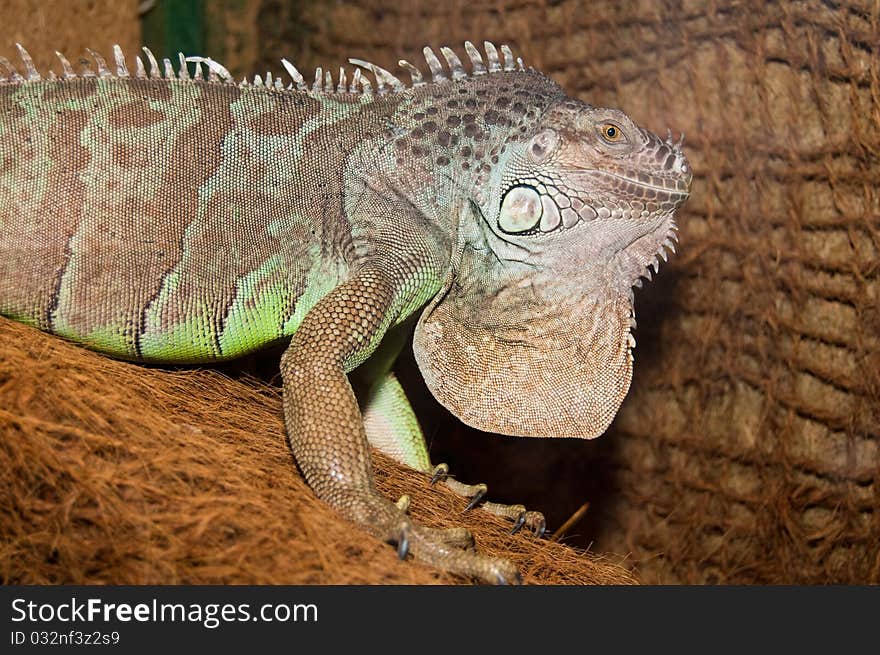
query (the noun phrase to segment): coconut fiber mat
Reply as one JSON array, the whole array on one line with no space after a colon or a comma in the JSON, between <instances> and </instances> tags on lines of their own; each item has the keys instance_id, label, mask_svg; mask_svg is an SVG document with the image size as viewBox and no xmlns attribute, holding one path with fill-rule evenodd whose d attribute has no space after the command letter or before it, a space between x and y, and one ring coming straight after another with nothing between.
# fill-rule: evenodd
<instances>
[{"instance_id":1,"label":"coconut fiber mat","mask_svg":"<svg viewBox=\"0 0 880 655\"><path fill-rule=\"evenodd\" d=\"M464 581L415 563L397 561L395 549L353 527L313 495L299 475L285 441L278 388L251 380L236 380L211 370L168 371L112 360L4 319L0 323L0 583L217 584L455 583ZM509 558L518 565L527 583L628 584L635 580L619 563L527 534L508 535L510 524L479 512L462 513L467 501L377 454L380 489L394 499L407 492L413 497L411 513L419 523L440 527L464 525L473 531L481 552Z\"/></svg>"}]
</instances>

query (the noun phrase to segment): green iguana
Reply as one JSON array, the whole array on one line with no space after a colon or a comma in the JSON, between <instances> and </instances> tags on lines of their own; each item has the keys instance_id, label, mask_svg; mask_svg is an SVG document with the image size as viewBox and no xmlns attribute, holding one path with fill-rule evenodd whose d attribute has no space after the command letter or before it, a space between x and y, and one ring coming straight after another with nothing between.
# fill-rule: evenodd
<instances>
[{"instance_id":1,"label":"green iguana","mask_svg":"<svg viewBox=\"0 0 880 655\"><path fill-rule=\"evenodd\" d=\"M481 503L486 485L463 485L448 477L445 465L432 467L417 420L392 370L408 317L420 312L414 338L415 357L432 394L464 422L483 430L519 436L594 438L611 422L631 382L634 315L632 290L675 246L674 212L687 198L692 175L679 141L657 138L618 110L594 107L568 97L556 83L486 41L483 52L467 42L468 71L453 50L440 48L445 67L430 48L423 49L430 79L408 61L399 62L412 78L407 85L383 68L356 58L350 84L343 68L336 79L319 68L312 85L285 59L290 84L271 74L236 84L225 68L209 58L183 57L176 73L168 59L162 67L149 50L130 67L117 45L113 71L96 52L78 74L59 52L61 74L41 75L20 45L21 71L0 57L0 313L121 359L174 364L217 362L289 339L281 361L284 418L293 455L314 492L354 522L438 568L495 582L515 582L519 574L510 562L476 553L466 529L434 530L414 524L407 515L408 497L392 503L374 487L370 444ZM521 507L484 503L486 507L542 534L544 517ZM360 374L359 397L348 380L350 373Z\"/></svg>"}]
</instances>

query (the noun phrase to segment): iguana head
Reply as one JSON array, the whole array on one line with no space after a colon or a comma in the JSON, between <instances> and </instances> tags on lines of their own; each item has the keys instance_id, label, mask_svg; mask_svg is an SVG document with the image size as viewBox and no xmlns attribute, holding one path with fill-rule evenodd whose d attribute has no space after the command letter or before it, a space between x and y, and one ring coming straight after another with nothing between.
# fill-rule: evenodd
<instances>
[{"instance_id":1,"label":"iguana head","mask_svg":"<svg viewBox=\"0 0 880 655\"><path fill-rule=\"evenodd\" d=\"M493 174L475 190L470 216L460 222L458 258L443 293L426 310L417 329L415 345L418 362L434 395L465 422L484 430L526 436L596 437L608 427L629 387L632 373L633 288L659 268L658 258L674 248L675 232L674 212L688 197L692 173L680 145L642 129L619 110L593 107L565 97L547 109L528 133L507 140Z\"/></svg>"},{"instance_id":2,"label":"iguana head","mask_svg":"<svg viewBox=\"0 0 880 655\"><path fill-rule=\"evenodd\" d=\"M617 109L597 108L567 99L548 111L532 136L512 152L502 171L497 203L487 203L483 214L496 236L546 258L545 265L556 266L554 249L576 243L575 258L586 267L605 262L617 273L616 287L629 289L664 252L676 228L672 214L688 197L692 173L679 143L661 139L636 125L627 115Z\"/></svg>"}]
</instances>

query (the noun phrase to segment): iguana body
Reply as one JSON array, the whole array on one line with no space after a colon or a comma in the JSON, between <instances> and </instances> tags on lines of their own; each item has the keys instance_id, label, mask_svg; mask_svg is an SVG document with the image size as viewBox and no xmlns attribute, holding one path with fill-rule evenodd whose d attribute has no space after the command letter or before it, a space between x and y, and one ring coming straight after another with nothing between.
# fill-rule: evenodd
<instances>
[{"instance_id":1,"label":"iguana body","mask_svg":"<svg viewBox=\"0 0 880 655\"><path fill-rule=\"evenodd\" d=\"M9 64L0 87L0 313L124 359L169 363L208 362L231 358L291 338L282 360L285 423L296 460L316 493L368 529L442 568L502 582L516 576L511 564L462 549L470 540L464 531L434 531L411 524L404 507L379 496L373 485L368 440L411 466L431 472L421 432L390 369L401 339L395 328L430 301L415 331L416 358L434 395L462 419L482 429L529 436L596 436L606 429L628 387L631 373L632 286L671 242L674 210L686 199L691 175L679 146L636 127L624 114L570 100L556 84L486 44L486 59L467 43L473 71L466 73L454 52L444 49L448 73L427 48L430 83L408 63L414 83L407 87L381 68L352 59L375 75L376 86L357 73L350 88L318 73L312 87L285 61L295 83L285 88L278 79L235 85L216 62L195 58L213 79L197 81L166 63L164 77L151 55L131 73L117 48L114 73L96 56L97 70L75 75L62 57L63 77L41 78L22 49L24 77ZM360 409L346 376L379 349L364 371ZM522 515L534 528L542 521L537 514Z\"/></svg>"}]
</instances>

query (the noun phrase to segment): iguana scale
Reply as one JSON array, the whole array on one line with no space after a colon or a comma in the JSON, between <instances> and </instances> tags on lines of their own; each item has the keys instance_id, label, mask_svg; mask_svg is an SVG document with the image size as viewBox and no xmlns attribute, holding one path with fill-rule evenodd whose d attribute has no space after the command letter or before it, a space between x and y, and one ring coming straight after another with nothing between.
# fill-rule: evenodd
<instances>
[{"instance_id":1,"label":"iguana scale","mask_svg":"<svg viewBox=\"0 0 880 655\"><path fill-rule=\"evenodd\" d=\"M621 111L594 107L567 96L557 84L486 41L483 51L466 42L468 70L452 49L423 49L430 79L415 65L399 62L412 78L407 85L383 68L355 58L352 80L318 70L312 85L286 60L290 84L270 74L237 84L219 63L198 56L161 66L146 47L132 69L117 46L112 71L99 55L78 74L60 53L61 74L41 75L20 45L21 71L0 58L0 313L122 359L173 364L217 362L290 340L281 360L284 417L294 457L313 490L352 521L439 568L496 582L515 582L518 573L508 561L476 554L465 529L435 530L413 524L406 514L407 497L395 503L378 494L373 481L369 444L480 502L486 486L455 483L442 465L432 468L420 428L391 369L410 316L419 316L414 338L415 357L433 395L463 421L482 430L521 436L594 438L606 429L629 387L632 368L633 288L675 247L674 212L687 198L692 175L679 143L641 129ZM488 508L542 533L541 514L487 503ZM356 396L348 374L359 378Z\"/></svg>"}]
</instances>

